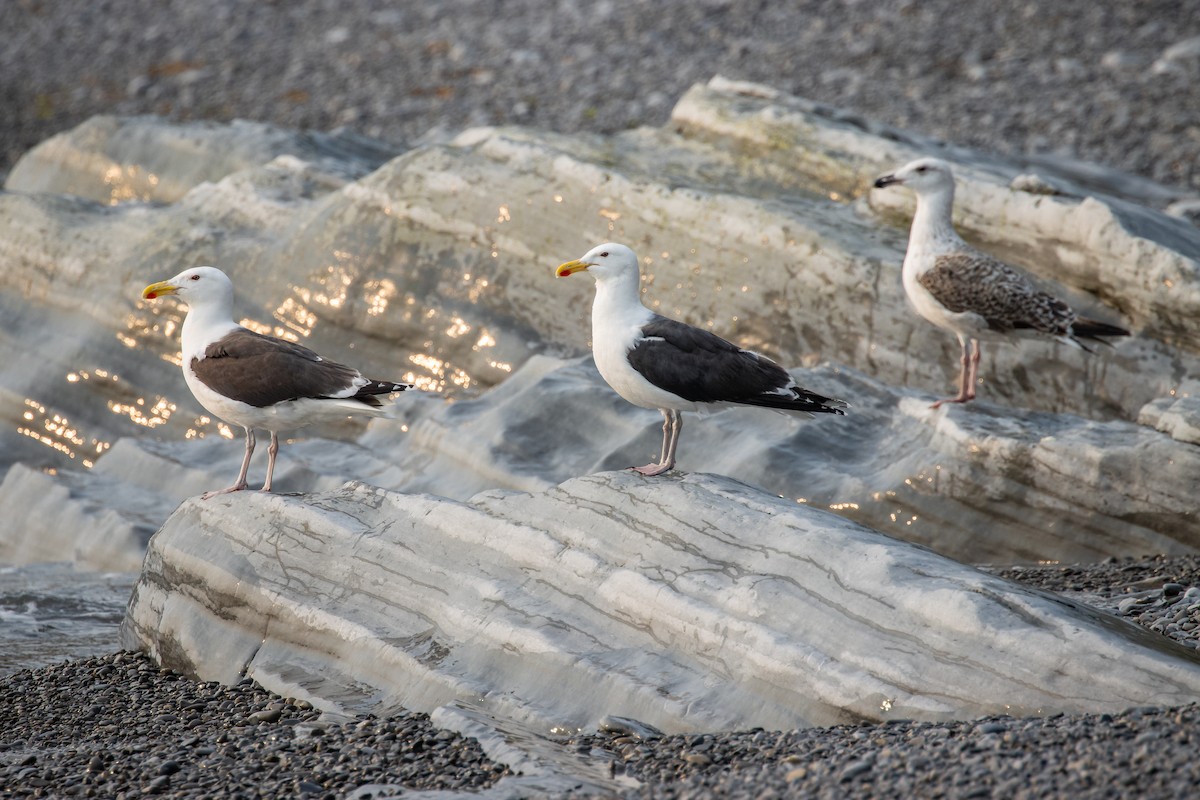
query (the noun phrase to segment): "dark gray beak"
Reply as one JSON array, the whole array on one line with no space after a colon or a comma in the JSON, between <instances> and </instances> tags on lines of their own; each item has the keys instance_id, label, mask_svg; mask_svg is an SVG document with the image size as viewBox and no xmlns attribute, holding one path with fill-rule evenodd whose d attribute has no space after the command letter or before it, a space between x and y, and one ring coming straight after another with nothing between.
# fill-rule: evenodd
<instances>
[{"instance_id":1,"label":"dark gray beak","mask_svg":"<svg viewBox=\"0 0 1200 800\"><path fill-rule=\"evenodd\" d=\"M902 181L891 174L878 177L874 183L874 188L884 188L892 184L902 183Z\"/></svg>"}]
</instances>

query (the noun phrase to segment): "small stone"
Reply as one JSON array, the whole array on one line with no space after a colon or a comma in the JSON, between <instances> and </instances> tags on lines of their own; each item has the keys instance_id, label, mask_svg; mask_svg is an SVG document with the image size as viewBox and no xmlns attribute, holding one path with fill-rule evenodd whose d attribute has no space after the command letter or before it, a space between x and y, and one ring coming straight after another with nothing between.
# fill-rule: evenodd
<instances>
[{"instance_id":1,"label":"small stone","mask_svg":"<svg viewBox=\"0 0 1200 800\"><path fill-rule=\"evenodd\" d=\"M1197 36L1182 40L1168 47L1162 54L1161 58L1170 61L1182 61L1194 59L1200 59L1200 36Z\"/></svg>"},{"instance_id":2,"label":"small stone","mask_svg":"<svg viewBox=\"0 0 1200 800\"><path fill-rule=\"evenodd\" d=\"M809 770L805 767L798 767L789 771L785 776L785 780L790 783L802 779L807 776Z\"/></svg>"},{"instance_id":3,"label":"small stone","mask_svg":"<svg viewBox=\"0 0 1200 800\"><path fill-rule=\"evenodd\" d=\"M852 762L845 767L842 772L839 780L843 782L849 781L871 770L873 764L868 761Z\"/></svg>"},{"instance_id":4,"label":"small stone","mask_svg":"<svg viewBox=\"0 0 1200 800\"><path fill-rule=\"evenodd\" d=\"M210 75L210 71L206 69L188 69L176 75L174 79L177 84L184 87L196 85L206 80Z\"/></svg>"},{"instance_id":5,"label":"small stone","mask_svg":"<svg viewBox=\"0 0 1200 800\"><path fill-rule=\"evenodd\" d=\"M1119 615L1124 616L1131 614L1137 608L1144 603L1144 598L1131 597L1121 600L1118 604L1117 611Z\"/></svg>"},{"instance_id":6,"label":"small stone","mask_svg":"<svg viewBox=\"0 0 1200 800\"><path fill-rule=\"evenodd\" d=\"M1163 594L1166 597L1171 597L1179 595L1184 591L1184 587L1178 583L1170 582L1164 584L1162 588Z\"/></svg>"},{"instance_id":7,"label":"small stone","mask_svg":"<svg viewBox=\"0 0 1200 800\"><path fill-rule=\"evenodd\" d=\"M138 75L133 78L127 83L126 90L127 97L135 98L145 93L152 83L152 81L147 75Z\"/></svg>"},{"instance_id":8,"label":"small stone","mask_svg":"<svg viewBox=\"0 0 1200 800\"><path fill-rule=\"evenodd\" d=\"M1061 188L1055 185L1048 179L1036 174L1029 173L1016 176L1010 183L1011 190L1032 194L1052 196L1067 194Z\"/></svg>"},{"instance_id":9,"label":"small stone","mask_svg":"<svg viewBox=\"0 0 1200 800\"><path fill-rule=\"evenodd\" d=\"M662 731L649 724L630 718L610 715L601 719L598 725L599 730L603 732L632 736L648 740L662 738L664 735Z\"/></svg>"},{"instance_id":10,"label":"small stone","mask_svg":"<svg viewBox=\"0 0 1200 800\"><path fill-rule=\"evenodd\" d=\"M1106 52L1101 58L1100 64L1104 69L1112 71L1119 71L1137 67L1143 62L1136 56L1125 51L1114 50Z\"/></svg>"},{"instance_id":11,"label":"small stone","mask_svg":"<svg viewBox=\"0 0 1200 800\"><path fill-rule=\"evenodd\" d=\"M282 713L280 708L268 708L252 713L247 716L247 721L254 723L270 723L277 722L280 718Z\"/></svg>"},{"instance_id":12,"label":"small stone","mask_svg":"<svg viewBox=\"0 0 1200 800\"><path fill-rule=\"evenodd\" d=\"M711 763L711 759L707 756L701 753L688 753L683 756L683 760L690 764L697 766L706 766Z\"/></svg>"}]
</instances>

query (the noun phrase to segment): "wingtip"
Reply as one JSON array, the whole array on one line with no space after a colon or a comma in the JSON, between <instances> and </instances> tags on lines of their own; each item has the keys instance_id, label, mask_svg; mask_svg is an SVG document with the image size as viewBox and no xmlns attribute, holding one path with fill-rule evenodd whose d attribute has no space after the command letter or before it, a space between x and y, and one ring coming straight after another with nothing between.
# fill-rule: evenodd
<instances>
[{"instance_id":1,"label":"wingtip","mask_svg":"<svg viewBox=\"0 0 1200 800\"><path fill-rule=\"evenodd\" d=\"M850 403L839 398L824 398L822 402L823 407L827 409L827 413L833 413L837 415L845 415L845 410L851 407Z\"/></svg>"}]
</instances>

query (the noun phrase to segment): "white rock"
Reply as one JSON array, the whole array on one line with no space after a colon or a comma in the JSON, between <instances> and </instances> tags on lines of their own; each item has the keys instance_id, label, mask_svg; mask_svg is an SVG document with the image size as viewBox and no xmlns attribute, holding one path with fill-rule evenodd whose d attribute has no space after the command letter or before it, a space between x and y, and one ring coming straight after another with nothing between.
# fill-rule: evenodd
<instances>
[{"instance_id":1,"label":"white rock","mask_svg":"<svg viewBox=\"0 0 1200 800\"><path fill-rule=\"evenodd\" d=\"M338 45L347 41L350 37L350 32L346 27L338 26L327 30L324 35L325 42L330 45Z\"/></svg>"},{"instance_id":2,"label":"white rock","mask_svg":"<svg viewBox=\"0 0 1200 800\"><path fill-rule=\"evenodd\" d=\"M1155 74L1163 74L1173 72L1185 72L1194 71L1196 66L1195 62L1200 59L1200 36L1182 40L1168 47L1154 63L1150 70Z\"/></svg>"},{"instance_id":3,"label":"white rock","mask_svg":"<svg viewBox=\"0 0 1200 800\"><path fill-rule=\"evenodd\" d=\"M1200 450L1176 429L1173 437L1129 422L1094 422L1069 415L1003 412L987 405L938 413L928 409L928 398L897 392L850 370L825 368L794 372L799 383L827 393L842 389L853 403L848 416L799 419L758 409L730 409L702 417L687 415L679 456L681 470L726 474L793 501L836 513L968 563L1083 562L1136 553L1183 554L1200 550L1194 519L1194 475L1200 472ZM329 490L354 477L399 492L430 492L462 501L490 488L537 492L576 476L643 463L658 452L661 418L656 412L631 407L607 388L588 357L571 362L536 356L501 386L476 399L447 403L432 397L401 397L394 420L374 420L351 442L333 442L310 433L282 448L276 482L282 492ZM69 535L92 508L105 507L146 528L186 498L228 483L241 461L240 443L212 437L199 441L157 442L122 438L90 473L62 471L72 490L22 521L21 540ZM0 490L0 507L21 501L22 483ZM125 496L110 489L122 480L137 492ZM262 454L252 465L251 482L261 478ZM1149 476L1148 464L1171 466Z\"/></svg>"},{"instance_id":4,"label":"white rock","mask_svg":"<svg viewBox=\"0 0 1200 800\"><path fill-rule=\"evenodd\" d=\"M1139 424L1150 426L1169 435L1176 440L1192 444L1200 444L1200 380L1186 379L1166 397L1157 399L1148 404L1140 411L1138 419Z\"/></svg>"},{"instance_id":5,"label":"white rock","mask_svg":"<svg viewBox=\"0 0 1200 800\"><path fill-rule=\"evenodd\" d=\"M1195 225L1200 223L1200 198L1190 198L1176 201L1172 203L1164 209L1164 214L1188 221Z\"/></svg>"},{"instance_id":6,"label":"white rock","mask_svg":"<svg viewBox=\"0 0 1200 800\"><path fill-rule=\"evenodd\" d=\"M693 89L678 103L670 126L609 137L565 136L515 129L468 130L452 141L425 145L382 164L380 150L348 137L313 139L252 124L172 126L160 120L100 118L31 152L0 195L0 469L19 463L33 470L99 467L116 452L115 442L157 440L178 444L183 465L188 439L203 435L220 447L195 450L195 474L163 489L149 489L168 508L184 493L227 483L239 450L195 404L176 362L181 308L167 300L147 305L140 288L192 264L216 261L235 278L239 317L381 377L409 380L457 399L457 410L415 405L409 432L390 422L371 427L369 460L332 458L294 484L299 491L358 477L395 489L427 490L460 498L492 486L537 490L572 476L646 459L655 416L627 408L606 387L552 365L565 395L600 415L594 429L526 394L517 408L501 393L477 406L465 402L501 385L539 354L586 352L591 293L587 280L553 280L554 266L604 238L637 242L645 261L647 303L795 366L828 363L823 390L852 400L851 416L802 424L755 411L688 423L680 457L685 468L721 471L789 497L839 510L968 560L1098 557L1193 550L1191 526L1180 527L1189 500L1191 449L1130 423L1187 375L1200 374L1200 230L1129 201L1157 195L1115 172L999 160L951 147L947 153L961 169L959 221L967 237L1061 285L1086 307L1110 303L1111 315L1139 333L1093 355L1051 344L989 347L984 361L982 403L929 416L924 402L954 382L955 341L907 309L899 279L909 200L903 192L869 194L870 180L934 144L761 86L719 80ZM109 202L131 164L160 176L158 205L119 202L114 208L50 192L77 192ZM328 427L300 432L316 453L324 440L357 441L363 429ZM1011 190L1019 173L1036 173L1065 195L1045 196ZM130 448L129 476L156 471L152 448ZM83 480L74 482L63 509L90 502ZM105 181L113 165L122 167L117 185ZM460 419L473 440L451 430Z\"/></svg>"},{"instance_id":7,"label":"white rock","mask_svg":"<svg viewBox=\"0 0 1200 800\"><path fill-rule=\"evenodd\" d=\"M1186 649L1126 624L969 568L832 515L765 494L730 479L694 474L651 481L630 473L602 473L533 494L488 491L464 504L427 495L402 495L360 484L303 497L249 493L184 503L153 539L122 631L123 646L145 648L165 664L207 680L236 681L243 673L288 696L307 697L324 708L381 713L398 706L428 711L459 699L544 730L553 726L592 728L606 715L630 716L668 731L791 727L888 718L941 719L996 714L1114 711L1142 704L1166 706L1189 702L1200 692L1200 661Z\"/></svg>"},{"instance_id":8,"label":"white rock","mask_svg":"<svg viewBox=\"0 0 1200 800\"><path fill-rule=\"evenodd\" d=\"M1197 36L1182 40L1168 47L1162 54L1162 58L1168 60L1179 60L1200 59L1200 36Z\"/></svg>"},{"instance_id":9,"label":"white rock","mask_svg":"<svg viewBox=\"0 0 1200 800\"><path fill-rule=\"evenodd\" d=\"M1126 51L1118 50L1110 50L1101 57L1100 66L1106 69L1114 71L1128 70L1138 67L1144 63L1138 55Z\"/></svg>"},{"instance_id":10,"label":"white rock","mask_svg":"<svg viewBox=\"0 0 1200 800\"><path fill-rule=\"evenodd\" d=\"M931 412L927 398L893 390L850 370L826 368L794 371L799 383L830 395L839 392L852 403L846 417L802 419L755 409L729 409L702 417L687 414L679 452L680 469L728 474L784 498L837 512L894 536L924 544L948 556L974 563L1093 561L1124 553L1189 553L1200 549L1194 518L1194 475L1200 473L1200 450L1138 425L1117 421L1101 423L1067 415L1004 411L986 405ZM412 406L403 427L374 422L358 443L372 452L391 454L407 477L389 489L432 492L462 500L490 486L535 492L574 476L641 463L658 451L661 419L655 412L632 408L607 390L589 358L572 364L541 358L532 360L506 383L481 398L440 406ZM1148 464L1170 464L1152 479L1143 476Z\"/></svg>"},{"instance_id":11,"label":"white rock","mask_svg":"<svg viewBox=\"0 0 1200 800\"><path fill-rule=\"evenodd\" d=\"M153 117L122 118L99 115L36 146L18 161L5 182L5 190L15 192L67 193L112 205L132 201L175 202L201 182L218 180L238 171L259 167L279 154L292 154L344 178L359 177L397 154L392 147L346 133L299 133L240 119L226 125L203 121L172 123ZM204 77L204 71L192 70L177 77L178 82L193 82ZM126 90L131 94L144 90L145 86L135 77Z\"/></svg>"},{"instance_id":12,"label":"white rock","mask_svg":"<svg viewBox=\"0 0 1200 800\"><path fill-rule=\"evenodd\" d=\"M169 514L174 506L161 503L158 498L139 491L119 478L83 473L67 472L57 478L16 463L8 470L0 487L0 508L4 509L4 529L15 533L0 536L0 563L9 564L67 561L88 569L135 572L140 568L146 544L164 514Z\"/></svg>"}]
</instances>

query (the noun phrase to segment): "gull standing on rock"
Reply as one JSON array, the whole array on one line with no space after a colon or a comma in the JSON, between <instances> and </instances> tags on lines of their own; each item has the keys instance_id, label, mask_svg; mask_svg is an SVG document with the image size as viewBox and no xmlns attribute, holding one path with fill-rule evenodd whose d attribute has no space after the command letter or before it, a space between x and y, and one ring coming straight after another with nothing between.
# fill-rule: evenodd
<instances>
[{"instance_id":1,"label":"gull standing on rock","mask_svg":"<svg viewBox=\"0 0 1200 800\"><path fill-rule=\"evenodd\" d=\"M939 400L930 406L937 409L944 403L964 403L975 399L981 339L1009 340L1016 335L1047 335L1090 352L1080 339L1106 343L1101 336L1126 336L1130 333L1123 328L1078 316L1064 301L1037 288L1027 276L1012 267L969 246L954 230L951 219L954 193L954 179L949 164L936 158L921 158L875 180L876 189L896 185L907 186L916 193L917 203L902 271L905 292L920 315L936 325L957 334L961 347L959 392L956 397Z\"/></svg>"},{"instance_id":2,"label":"gull standing on rock","mask_svg":"<svg viewBox=\"0 0 1200 800\"><path fill-rule=\"evenodd\" d=\"M220 269L204 266L187 269L173 278L147 286L141 294L146 300L173 294L189 305L181 334L182 368L186 383L200 404L214 415L246 429L245 454L236 483L226 488L205 493L201 499L245 489L250 460L256 444L255 427L271 431L266 477L262 490L269 492L279 446L278 431L357 414L386 416L380 396L409 389L410 385L366 379L355 369L327 360L299 344L253 332L235 323L232 318L234 289L231 281Z\"/></svg>"},{"instance_id":3,"label":"gull standing on rock","mask_svg":"<svg viewBox=\"0 0 1200 800\"><path fill-rule=\"evenodd\" d=\"M740 348L710 332L655 314L642 303L640 293L640 271L635 253L625 245L610 243L598 245L580 259L562 264L556 271L557 278L588 270L596 282L592 327L592 344L595 363L602 377L622 397L637 406L659 410L664 417L662 450L659 462L632 468L644 476L656 476L674 468L683 411L701 411L735 405L748 405L806 414L823 413L842 414L846 403L800 388L784 369L766 357Z\"/></svg>"}]
</instances>

